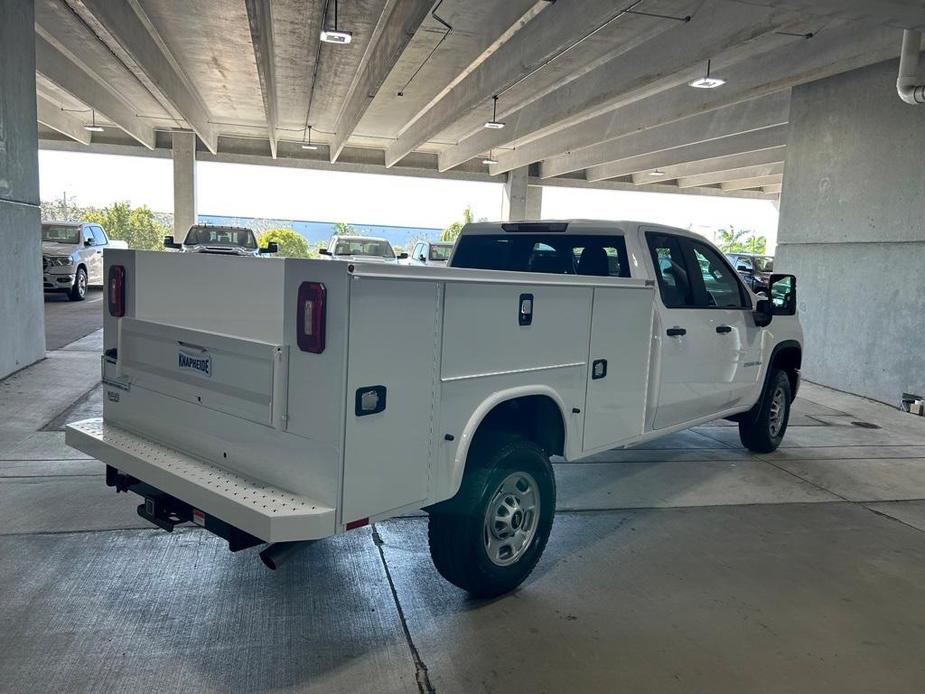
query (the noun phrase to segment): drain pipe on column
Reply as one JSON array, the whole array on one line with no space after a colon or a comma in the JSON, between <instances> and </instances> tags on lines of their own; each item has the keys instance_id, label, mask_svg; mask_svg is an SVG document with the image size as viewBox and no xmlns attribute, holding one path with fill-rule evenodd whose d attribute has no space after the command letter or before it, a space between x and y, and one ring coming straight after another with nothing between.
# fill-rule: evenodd
<instances>
[{"instance_id":1,"label":"drain pipe on column","mask_svg":"<svg viewBox=\"0 0 925 694\"><path fill-rule=\"evenodd\" d=\"M906 103L916 105L925 104L925 84L917 84L919 75L919 63L921 51L922 32L914 30L904 30L900 60L899 75L897 81L897 88L900 98Z\"/></svg>"}]
</instances>

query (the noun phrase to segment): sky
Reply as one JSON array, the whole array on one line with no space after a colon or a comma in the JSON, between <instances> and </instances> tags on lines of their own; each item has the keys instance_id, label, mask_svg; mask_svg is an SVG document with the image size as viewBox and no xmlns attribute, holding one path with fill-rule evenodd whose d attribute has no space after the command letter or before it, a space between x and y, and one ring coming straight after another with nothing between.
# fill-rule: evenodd
<instances>
[{"instance_id":1,"label":"sky","mask_svg":"<svg viewBox=\"0 0 925 694\"><path fill-rule=\"evenodd\" d=\"M311 170L266 166L198 162L197 167L197 212L214 215L442 228L461 218L464 207L471 206L475 218L500 219L503 192L501 184ZM556 187L544 187L542 214L545 219L631 219L688 228L712 238L715 229L733 227L753 230L768 238L770 251L776 239L778 212L771 201ZM81 206L103 206L116 201L127 201L135 206L145 204L159 212L173 211L172 166L171 159L39 150L41 200L59 199L64 192Z\"/></svg>"}]
</instances>

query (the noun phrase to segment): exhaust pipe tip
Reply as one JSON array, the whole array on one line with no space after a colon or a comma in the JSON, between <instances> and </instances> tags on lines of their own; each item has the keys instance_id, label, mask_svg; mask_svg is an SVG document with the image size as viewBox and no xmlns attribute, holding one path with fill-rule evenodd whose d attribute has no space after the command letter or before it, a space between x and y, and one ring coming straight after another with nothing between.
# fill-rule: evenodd
<instances>
[{"instance_id":1,"label":"exhaust pipe tip","mask_svg":"<svg viewBox=\"0 0 925 694\"><path fill-rule=\"evenodd\" d=\"M293 541L289 542L280 542L270 544L258 554L264 565L271 570L276 570L285 563L300 550L308 546L313 541Z\"/></svg>"}]
</instances>

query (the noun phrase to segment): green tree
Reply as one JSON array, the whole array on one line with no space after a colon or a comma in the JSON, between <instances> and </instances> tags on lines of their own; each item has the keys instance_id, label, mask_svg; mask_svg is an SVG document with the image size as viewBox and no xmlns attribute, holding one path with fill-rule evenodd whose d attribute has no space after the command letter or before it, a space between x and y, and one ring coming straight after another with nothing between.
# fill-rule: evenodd
<instances>
[{"instance_id":1,"label":"green tree","mask_svg":"<svg viewBox=\"0 0 925 694\"><path fill-rule=\"evenodd\" d=\"M463 222L453 222L444 229L441 234L440 240L450 242L455 241L462 231L463 226L472 222L474 217L470 206L467 206L463 212Z\"/></svg>"},{"instance_id":2,"label":"green tree","mask_svg":"<svg viewBox=\"0 0 925 694\"><path fill-rule=\"evenodd\" d=\"M731 224L728 230L724 229L719 230L717 244L724 253L751 253L761 255L765 254L767 241L766 237L756 235L752 230L736 230Z\"/></svg>"},{"instance_id":3,"label":"green tree","mask_svg":"<svg viewBox=\"0 0 925 694\"><path fill-rule=\"evenodd\" d=\"M356 231L353 226L345 222L338 222L333 225L333 235L352 235L356 233Z\"/></svg>"},{"instance_id":4,"label":"green tree","mask_svg":"<svg viewBox=\"0 0 925 694\"><path fill-rule=\"evenodd\" d=\"M57 198L50 202L46 201L41 202L41 217L43 221L82 221L84 212L83 208L79 207L76 196L68 196L65 190L61 197Z\"/></svg>"},{"instance_id":5,"label":"green tree","mask_svg":"<svg viewBox=\"0 0 925 694\"><path fill-rule=\"evenodd\" d=\"M102 208L89 208L83 211L82 220L100 224L111 238L125 241L131 249L144 250L162 250L163 236L169 233L169 229L157 220L153 211L146 205L134 208L127 202L117 202Z\"/></svg>"},{"instance_id":6,"label":"green tree","mask_svg":"<svg viewBox=\"0 0 925 694\"><path fill-rule=\"evenodd\" d=\"M265 231L258 236L258 244L261 248L265 247L271 241L275 241L279 248L277 256L282 257L307 258L315 256L305 237L294 230L289 228L273 228Z\"/></svg>"}]
</instances>

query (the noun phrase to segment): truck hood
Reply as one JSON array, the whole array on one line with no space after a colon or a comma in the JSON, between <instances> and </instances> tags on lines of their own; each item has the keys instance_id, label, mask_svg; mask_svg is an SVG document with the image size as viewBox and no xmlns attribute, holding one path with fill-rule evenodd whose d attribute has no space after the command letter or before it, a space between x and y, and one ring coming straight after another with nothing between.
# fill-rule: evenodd
<instances>
[{"instance_id":1,"label":"truck hood","mask_svg":"<svg viewBox=\"0 0 925 694\"><path fill-rule=\"evenodd\" d=\"M42 242L42 252L44 255L57 256L68 256L79 250L79 246L76 244L70 244L54 242Z\"/></svg>"},{"instance_id":2,"label":"truck hood","mask_svg":"<svg viewBox=\"0 0 925 694\"><path fill-rule=\"evenodd\" d=\"M238 246L220 245L198 245L194 246L184 246L183 251L189 253L219 254L226 255L230 255L251 256L256 255L256 249Z\"/></svg>"}]
</instances>

